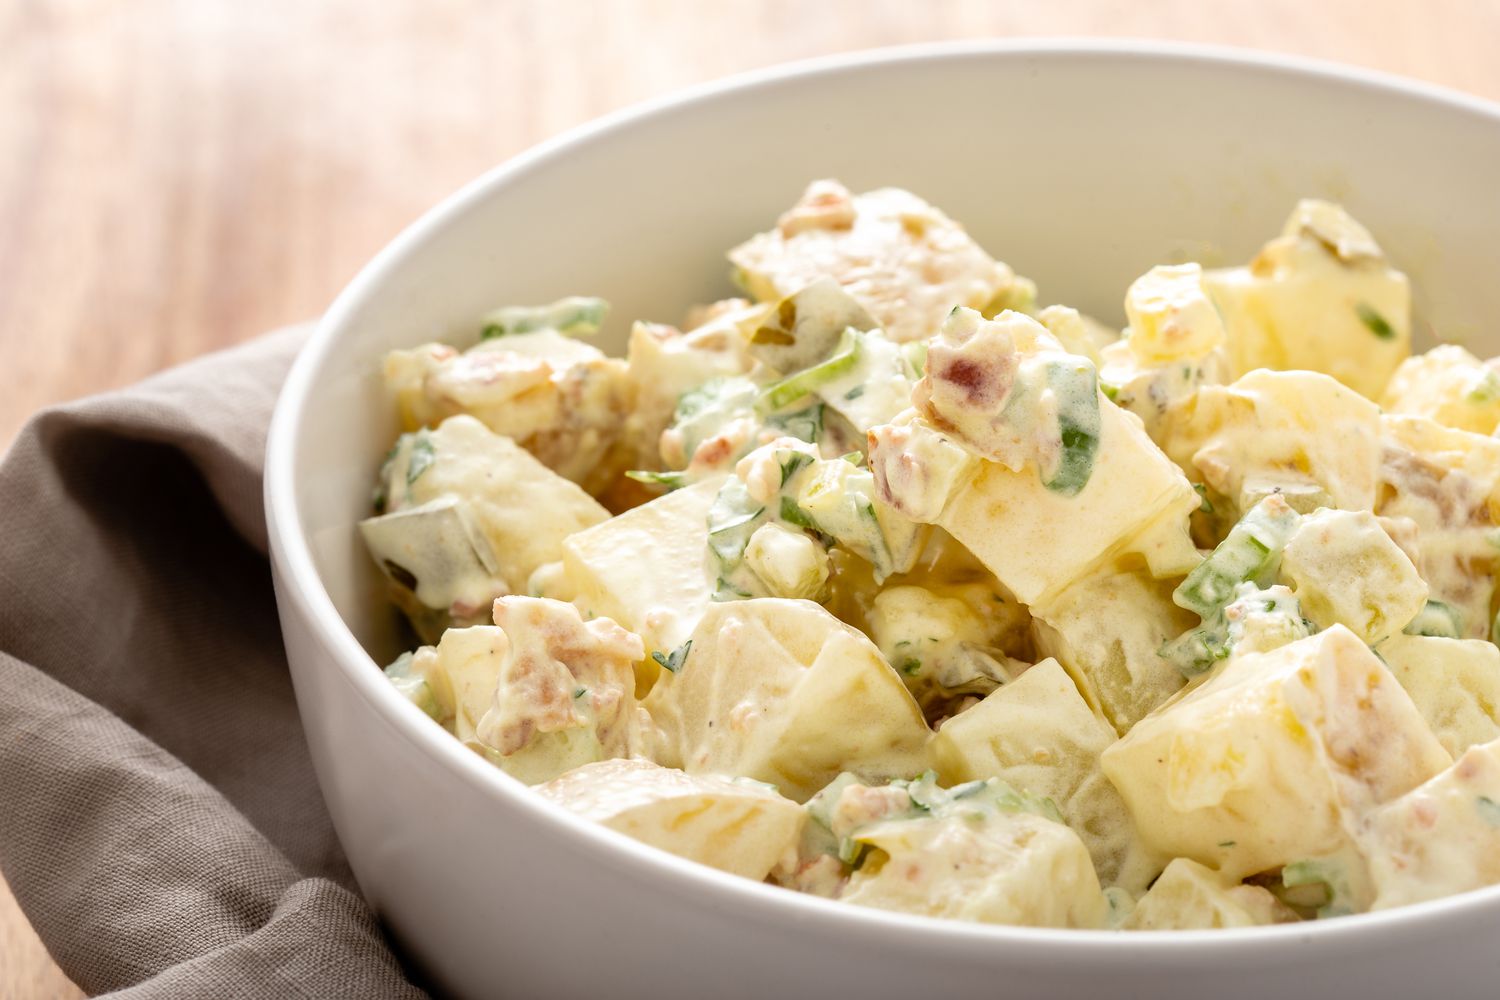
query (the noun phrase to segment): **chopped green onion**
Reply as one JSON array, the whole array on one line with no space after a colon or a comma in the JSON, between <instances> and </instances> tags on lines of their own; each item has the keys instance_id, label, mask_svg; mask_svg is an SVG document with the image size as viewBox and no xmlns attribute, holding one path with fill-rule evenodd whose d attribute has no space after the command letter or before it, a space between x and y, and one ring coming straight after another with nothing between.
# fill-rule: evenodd
<instances>
[{"instance_id":1,"label":"chopped green onion","mask_svg":"<svg viewBox=\"0 0 1500 1000\"><path fill-rule=\"evenodd\" d=\"M1396 339L1396 333L1384 316L1368 304L1361 302L1356 305L1355 309L1360 320L1374 335L1383 340L1392 340Z\"/></svg>"},{"instance_id":2,"label":"chopped green onion","mask_svg":"<svg viewBox=\"0 0 1500 1000\"><path fill-rule=\"evenodd\" d=\"M757 401L757 407L765 412L778 410L816 391L819 387L848 373L857 363L860 347L858 332L851 327L844 330L832 355L825 360L772 384L765 389Z\"/></svg>"},{"instance_id":3,"label":"chopped green onion","mask_svg":"<svg viewBox=\"0 0 1500 1000\"><path fill-rule=\"evenodd\" d=\"M498 309L486 316L481 333L481 340L544 330L554 330L569 336L587 336L597 332L601 327L609 304L601 298L574 296L561 299L546 306L529 307L515 306Z\"/></svg>"},{"instance_id":4,"label":"chopped green onion","mask_svg":"<svg viewBox=\"0 0 1500 1000\"><path fill-rule=\"evenodd\" d=\"M413 485L432 465L436 458L434 445L425 429L415 434L410 451L406 475L407 486Z\"/></svg>"},{"instance_id":5,"label":"chopped green onion","mask_svg":"<svg viewBox=\"0 0 1500 1000\"><path fill-rule=\"evenodd\" d=\"M666 655L659 651L652 651L652 658L665 669L674 674L680 673L692 648L692 640L690 639Z\"/></svg>"}]
</instances>

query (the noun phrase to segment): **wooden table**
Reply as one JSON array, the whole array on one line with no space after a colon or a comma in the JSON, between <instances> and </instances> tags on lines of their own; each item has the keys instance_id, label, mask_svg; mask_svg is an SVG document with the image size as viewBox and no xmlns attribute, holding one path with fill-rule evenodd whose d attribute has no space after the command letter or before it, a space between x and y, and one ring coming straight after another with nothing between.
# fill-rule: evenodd
<instances>
[{"instance_id":1,"label":"wooden table","mask_svg":"<svg viewBox=\"0 0 1500 1000\"><path fill-rule=\"evenodd\" d=\"M1243 0L1014 0L1007 2L613 0L486 3L479 0L258 0L0 0L0 357L0 445L10 440L28 414L40 406L127 383L167 365L318 313L363 261L422 210L478 172L549 135L620 106L691 83L767 64L838 51L937 39L1064 34L1166 37L1300 53L1403 73L1500 100L1500 0ZM79 995L51 962L0 882L0 999Z\"/></svg>"}]
</instances>

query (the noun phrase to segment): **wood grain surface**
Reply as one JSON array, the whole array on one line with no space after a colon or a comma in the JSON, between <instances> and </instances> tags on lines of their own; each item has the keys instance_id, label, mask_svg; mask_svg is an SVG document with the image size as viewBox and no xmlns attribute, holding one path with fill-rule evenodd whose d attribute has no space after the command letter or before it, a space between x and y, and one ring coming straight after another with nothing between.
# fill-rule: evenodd
<instances>
[{"instance_id":1,"label":"wood grain surface","mask_svg":"<svg viewBox=\"0 0 1500 1000\"><path fill-rule=\"evenodd\" d=\"M0 0L0 447L37 407L123 384L184 359L319 313L358 267L407 222L460 183L538 140L612 109L698 81L787 60L870 47L944 39L1065 34L1172 38L1291 52L1389 70L1500 100L1500 0L1019 0L996 2L885 0L626 0L507 2L472 0ZM50 960L0 882L0 1000L78 996L78 992Z\"/></svg>"}]
</instances>

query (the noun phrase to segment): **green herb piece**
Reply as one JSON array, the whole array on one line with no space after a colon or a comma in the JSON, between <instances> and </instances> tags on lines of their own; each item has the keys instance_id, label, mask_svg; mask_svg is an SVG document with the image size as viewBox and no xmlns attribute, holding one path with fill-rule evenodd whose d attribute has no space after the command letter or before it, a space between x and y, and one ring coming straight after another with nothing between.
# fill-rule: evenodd
<instances>
[{"instance_id":1,"label":"green herb piece","mask_svg":"<svg viewBox=\"0 0 1500 1000\"><path fill-rule=\"evenodd\" d=\"M832 355L825 360L770 385L762 393L757 401L757 408L765 412L778 410L814 392L820 387L846 374L855 367L860 351L859 333L851 327L844 330Z\"/></svg>"},{"instance_id":2,"label":"green herb piece","mask_svg":"<svg viewBox=\"0 0 1500 1000\"><path fill-rule=\"evenodd\" d=\"M432 466L436 458L434 446L425 428L414 435L410 450L406 475L407 486L411 486Z\"/></svg>"},{"instance_id":3,"label":"green herb piece","mask_svg":"<svg viewBox=\"0 0 1500 1000\"><path fill-rule=\"evenodd\" d=\"M388 503L388 496L385 483L382 481L376 485L372 491L371 498L372 505L374 512L378 515L382 515L386 512L386 508Z\"/></svg>"},{"instance_id":4,"label":"green herb piece","mask_svg":"<svg viewBox=\"0 0 1500 1000\"><path fill-rule=\"evenodd\" d=\"M625 477L638 482L665 486L669 492L689 485L688 473L684 471L666 471L630 470L625 473Z\"/></svg>"},{"instance_id":5,"label":"green herb piece","mask_svg":"<svg viewBox=\"0 0 1500 1000\"><path fill-rule=\"evenodd\" d=\"M1206 514L1213 514L1215 510L1214 506L1209 499L1206 485L1199 483L1192 483L1192 488L1197 492L1200 497L1200 503L1199 512Z\"/></svg>"},{"instance_id":6,"label":"green herb piece","mask_svg":"<svg viewBox=\"0 0 1500 1000\"><path fill-rule=\"evenodd\" d=\"M786 457L779 460L781 473L780 485L785 486L796 473L813 462L812 456L800 451L785 452Z\"/></svg>"},{"instance_id":7,"label":"green herb piece","mask_svg":"<svg viewBox=\"0 0 1500 1000\"><path fill-rule=\"evenodd\" d=\"M786 435L810 443L818 443L823 430L825 404L816 403L806 408L785 415L773 415L766 420L766 425L771 428L779 429Z\"/></svg>"},{"instance_id":8,"label":"green herb piece","mask_svg":"<svg viewBox=\"0 0 1500 1000\"><path fill-rule=\"evenodd\" d=\"M1375 336L1383 340L1394 340L1397 336L1395 331L1383 315L1366 303L1361 302L1356 305L1355 309L1359 319Z\"/></svg>"},{"instance_id":9,"label":"green herb piece","mask_svg":"<svg viewBox=\"0 0 1500 1000\"><path fill-rule=\"evenodd\" d=\"M1422 609L1403 630L1404 634L1409 635L1458 639L1463 635L1462 614L1460 610L1442 601L1428 599Z\"/></svg>"},{"instance_id":10,"label":"green herb piece","mask_svg":"<svg viewBox=\"0 0 1500 1000\"><path fill-rule=\"evenodd\" d=\"M577 687L573 693L573 698L576 700L582 698L588 694L588 687Z\"/></svg>"},{"instance_id":11,"label":"green herb piece","mask_svg":"<svg viewBox=\"0 0 1500 1000\"><path fill-rule=\"evenodd\" d=\"M659 651L652 651L652 658L665 669L674 674L679 673L685 664L692 645L693 640L689 639L665 656Z\"/></svg>"},{"instance_id":12,"label":"green herb piece","mask_svg":"<svg viewBox=\"0 0 1500 1000\"><path fill-rule=\"evenodd\" d=\"M1058 467L1050 479L1044 477L1043 484L1047 489L1068 497L1076 496L1084 488L1091 476L1098 448L1101 427L1096 372L1092 365L1086 362L1078 365L1055 363L1048 366L1048 382L1058 401L1058 421L1062 451Z\"/></svg>"},{"instance_id":13,"label":"green herb piece","mask_svg":"<svg viewBox=\"0 0 1500 1000\"><path fill-rule=\"evenodd\" d=\"M710 599L715 602L724 602L752 598L753 596L750 592L739 587L722 576L717 579L715 590Z\"/></svg>"},{"instance_id":14,"label":"green herb piece","mask_svg":"<svg viewBox=\"0 0 1500 1000\"><path fill-rule=\"evenodd\" d=\"M1273 569L1283 549L1301 518L1280 497L1274 496L1262 501L1245 514L1207 558L1191 571L1173 593L1173 599L1179 606L1197 613L1206 620L1232 600L1236 588L1242 583L1259 580Z\"/></svg>"},{"instance_id":15,"label":"green herb piece","mask_svg":"<svg viewBox=\"0 0 1500 1000\"><path fill-rule=\"evenodd\" d=\"M817 530L811 519L796 503L794 498L784 495L780 500L779 519L785 522L807 530Z\"/></svg>"},{"instance_id":16,"label":"green herb piece","mask_svg":"<svg viewBox=\"0 0 1500 1000\"><path fill-rule=\"evenodd\" d=\"M601 298L573 296L561 299L548 305L533 307L515 306L498 309L486 316L481 332L481 340L545 330L552 330L575 337L592 335L598 331L608 310L608 303Z\"/></svg>"},{"instance_id":17,"label":"green herb piece","mask_svg":"<svg viewBox=\"0 0 1500 1000\"><path fill-rule=\"evenodd\" d=\"M1319 885L1323 886L1323 899L1317 904L1317 918L1322 919L1352 914L1354 910L1347 876L1342 865L1335 861L1323 860L1305 860L1286 865L1282 871L1282 885L1287 888Z\"/></svg>"},{"instance_id":18,"label":"green herb piece","mask_svg":"<svg viewBox=\"0 0 1500 1000\"><path fill-rule=\"evenodd\" d=\"M1218 842L1218 847L1226 849L1236 847L1237 842L1233 840Z\"/></svg>"},{"instance_id":19,"label":"green herb piece","mask_svg":"<svg viewBox=\"0 0 1500 1000\"><path fill-rule=\"evenodd\" d=\"M915 658L909 658L904 660L899 669L902 674L909 677L915 677L920 673L922 665L920 660Z\"/></svg>"},{"instance_id":20,"label":"green herb piece","mask_svg":"<svg viewBox=\"0 0 1500 1000\"><path fill-rule=\"evenodd\" d=\"M1500 378L1492 371L1486 371L1479 383L1467 393L1465 398L1468 403L1475 405L1487 405L1500 399Z\"/></svg>"},{"instance_id":21,"label":"green herb piece","mask_svg":"<svg viewBox=\"0 0 1500 1000\"><path fill-rule=\"evenodd\" d=\"M864 385L856 386L845 393L843 398L846 400L854 400L865 394L866 388Z\"/></svg>"},{"instance_id":22,"label":"green herb piece","mask_svg":"<svg viewBox=\"0 0 1500 1000\"><path fill-rule=\"evenodd\" d=\"M1487 796L1479 796L1476 800L1476 808L1484 821L1491 826L1500 827L1500 803Z\"/></svg>"},{"instance_id":23,"label":"green herb piece","mask_svg":"<svg viewBox=\"0 0 1500 1000\"><path fill-rule=\"evenodd\" d=\"M754 501L743 482L736 478L730 478L720 489L708 513L709 546L725 571L733 570L742 560L750 537L758 520L765 513L765 508Z\"/></svg>"}]
</instances>

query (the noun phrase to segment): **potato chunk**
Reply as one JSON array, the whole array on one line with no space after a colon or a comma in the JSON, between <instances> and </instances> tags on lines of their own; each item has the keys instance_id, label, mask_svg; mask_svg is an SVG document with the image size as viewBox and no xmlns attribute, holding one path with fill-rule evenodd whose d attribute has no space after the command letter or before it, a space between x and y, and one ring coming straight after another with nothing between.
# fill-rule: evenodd
<instances>
[{"instance_id":1,"label":"potato chunk","mask_svg":"<svg viewBox=\"0 0 1500 1000\"><path fill-rule=\"evenodd\" d=\"M1500 519L1500 439L1441 426L1428 418L1387 414L1381 417L1383 446L1377 514L1395 520L1407 519L1416 529L1417 566L1430 588L1430 596L1457 612L1460 636L1478 639L1489 637L1497 561Z\"/></svg>"},{"instance_id":2,"label":"potato chunk","mask_svg":"<svg viewBox=\"0 0 1500 1000\"><path fill-rule=\"evenodd\" d=\"M1283 550L1279 576L1291 587L1305 614L1323 628L1342 623L1372 647L1402 630L1425 607L1428 589L1408 556L1396 545L1372 513L1324 509L1302 518Z\"/></svg>"},{"instance_id":3,"label":"potato chunk","mask_svg":"<svg viewBox=\"0 0 1500 1000\"><path fill-rule=\"evenodd\" d=\"M1393 375L1380 400L1385 412L1426 417L1446 426L1484 435L1492 434L1500 422L1500 375L1493 361L1486 364L1459 345L1444 344L1405 360Z\"/></svg>"},{"instance_id":4,"label":"potato chunk","mask_svg":"<svg viewBox=\"0 0 1500 1000\"><path fill-rule=\"evenodd\" d=\"M715 582L708 569L708 512L725 477L719 476L667 494L596 526L569 536L562 544L563 573L576 592L574 602L588 614L608 616L642 637L647 653L672 651L688 638L708 604ZM648 669L643 680L649 683L656 671Z\"/></svg>"},{"instance_id":5,"label":"potato chunk","mask_svg":"<svg viewBox=\"0 0 1500 1000\"><path fill-rule=\"evenodd\" d=\"M1373 910L1423 901L1500 883L1500 740L1469 748L1449 769L1372 813L1369 821L1366 851L1376 892Z\"/></svg>"},{"instance_id":6,"label":"potato chunk","mask_svg":"<svg viewBox=\"0 0 1500 1000\"><path fill-rule=\"evenodd\" d=\"M982 308L995 301L1020 302L1034 297L1034 288L1005 265L992 259L959 225L936 208L906 191L888 188L855 195L835 180L813 181L797 204L781 217L775 230L757 235L728 254L745 289L760 302L776 302L825 276L835 278L879 323L891 340L903 342L932 336L955 305Z\"/></svg>"},{"instance_id":7,"label":"potato chunk","mask_svg":"<svg viewBox=\"0 0 1500 1000\"><path fill-rule=\"evenodd\" d=\"M398 603L407 611L423 638L435 642L445 627L487 623L493 598L526 590L529 577L538 567L561 557L563 538L608 519L608 512L576 485L558 475L508 438L493 433L472 416L452 416L439 426L403 436L382 469L380 487L385 514L361 522L361 532L373 557L390 578Z\"/></svg>"},{"instance_id":8,"label":"potato chunk","mask_svg":"<svg viewBox=\"0 0 1500 1000\"><path fill-rule=\"evenodd\" d=\"M665 672L644 703L662 733L658 760L691 773L737 773L776 785L784 795L802 802L844 770L875 778L911 775L922 771L929 731L918 706L895 671L866 637L809 601L765 598L709 604L691 638L691 646L675 673Z\"/></svg>"},{"instance_id":9,"label":"potato chunk","mask_svg":"<svg viewBox=\"0 0 1500 1000\"><path fill-rule=\"evenodd\" d=\"M1078 580L1043 607L1033 608L1033 624L1038 653L1054 657L1066 668L1089 703L1096 706L1119 732L1124 732L1181 688L1185 679L1171 661L1159 654L1164 644L1192 626L1195 618L1172 602L1173 582L1154 579L1143 567L1107 567Z\"/></svg>"},{"instance_id":10,"label":"potato chunk","mask_svg":"<svg viewBox=\"0 0 1500 1000\"><path fill-rule=\"evenodd\" d=\"M1232 522L1275 488L1289 499L1314 491L1319 495L1314 503L1348 510L1371 510L1375 504L1381 456L1379 407L1327 376L1315 372L1254 370L1227 386L1206 386L1172 412L1162 437L1173 460L1205 482Z\"/></svg>"},{"instance_id":11,"label":"potato chunk","mask_svg":"<svg viewBox=\"0 0 1500 1000\"><path fill-rule=\"evenodd\" d=\"M1234 656L1198 687L1144 719L1101 757L1104 772L1120 791L1146 844L1168 855L1188 857L1237 879L1304 859L1330 856L1349 846L1352 826L1369 810L1404 793L1440 771L1451 761L1404 691L1366 645L1341 625L1266 653Z\"/></svg>"},{"instance_id":12,"label":"potato chunk","mask_svg":"<svg viewBox=\"0 0 1500 1000\"><path fill-rule=\"evenodd\" d=\"M541 310L501 310L505 312L536 312L541 319L492 323L486 330L500 331L464 352L440 343L389 352L384 362L385 381L395 396L405 429L432 426L455 414L470 414L497 433L512 438L550 468L596 495L611 487L631 458L621 439L625 415L632 407L626 363L551 327L532 324L545 321L546 307ZM572 327L587 332L595 328L603 310L599 303L598 314Z\"/></svg>"},{"instance_id":13,"label":"potato chunk","mask_svg":"<svg viewBox=\"0 0 1500 1000\"><path fill-rule=\"evenodd\" d=\"M1256 926L1295 921L1298 916L1263 887L1240 884L1190 859L1179 858L1173 860L1137 904L1124 926L1132 930L1193 930Z\"/></svg>"},{"instance_id":14,"label":"potato chunk","mask_svg":"<svg viewBox=\"0 0 1500 1000\"><path fill-rule=\"evenodd\" d=\"M1187 516L1201 503L1188 481L1146 435L1140 423L1107 401L1098 390L1091 362L1066 353L1042 326L1015 312L987 322L970 311L957 310L929 352L927 374L913 391L914 409L869 432L870 464L883 500L911 519L940 525L969 549L1023 604L1043 604L1114 552L1129 551L1133 539L1149 533L1148 560L1180 568L1184 554L1195 559L1186 529Z\"/></svg>"},{"instance_id":15,"label":"potato chunk","mask_svg":"<svg viewBox=\"0 0 1500 1000\"><path fill-rule=\"evenodd\" d=\"M780 858L794 845L805 814L796 804L757 782L714 775L691 775L642 760L615 759L581 766L535 788L539 794L588 819L652 846L717 869L762 881Z\"/></svg>"},{"instance_id":16,"label":"potato chunk","mask_svg":"<svg viewBox=\"0 0 1500 1000\"><path fill-rule=\"evenodd\" d=\"M1016 680L993 691L979 703L942 723L931 746L932 760L942 781L951 785L997 777L1013 787L1051 799L1088 849L1102 883L1142 891L1158 869L1138 842L1129 812L1099 767L1099 755L1117 739L1114 729L1091 710L1056 660L1047 659L1024 671Z\"/></svg>"},{"instance_id":17,"label":"potato chunk","mask_svg":"<svg viewBox=\"0 0 1500 1000\"><path fill-rule=\"evenodd\" d=\"M1407 276L1391 267L1371 235L1338 205L1306 199L1297 205L1279 237L1266 244L1249 266L1207 272L1204 279L1228 329L1227 346L1234 374L1242 375L1258 368L1307 370L1325 373L1370 399L1378 399L1392 373L1411 351L1411 292Z\"/></svg>"},{"instance_id":18,"label":"potato chunk","mask_svg":"<svg viewBox=\"0 0 1500 1000\"><path fill-rule=\"evenodd\" d=\"M1500 649L1489 641L1398 634L1380 645L1380 655L1406 691L1444 748L1456 758L1471 746L1500 738Z\"/></svg>"}]
</instances>

